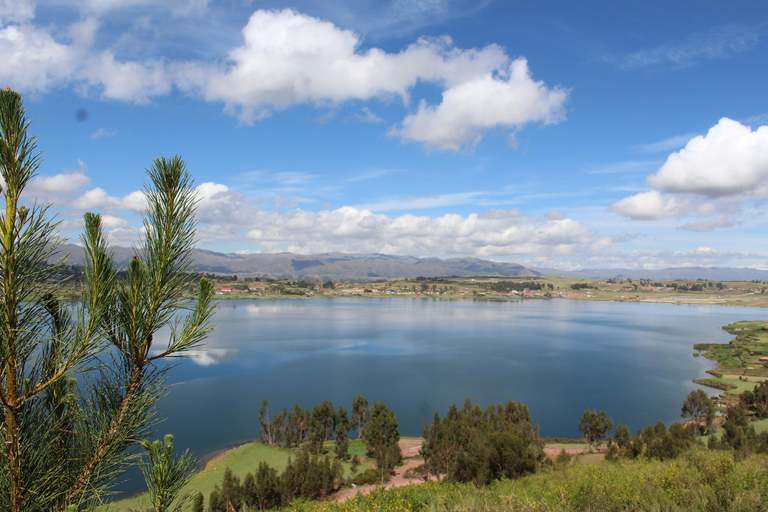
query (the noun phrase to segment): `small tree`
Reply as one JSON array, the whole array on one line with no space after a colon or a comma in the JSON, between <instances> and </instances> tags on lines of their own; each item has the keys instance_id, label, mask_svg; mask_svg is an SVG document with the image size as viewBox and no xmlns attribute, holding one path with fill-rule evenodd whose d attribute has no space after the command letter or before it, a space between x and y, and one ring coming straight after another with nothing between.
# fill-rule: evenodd
<instances>
[{"instance_id":1,"label":"small tree","mask_svg":"<svg viewBox=\"0 0 768 512\"><path fill-rule=\"evenodd\" d=\"M358 440L362 437L364 428L370 413L368 406L369 403L366 397L362 395L358 395L353 399L352 406L352 410L351 412L353 427L358 432Z\"/></svg>"},{"instance_id":2,"label":"small tree","mask_svg":"<svg viewBox=\"0 0 768 512\"><path fill-rule=\"evenodd\" d=\"M164 446L157 440L152 443L143 440L141 444L146 452L147 460L142 461L141 468L149 492L151 504L155 512L180 511L194 496L190 493L179 496L180 491L189 481L195 472L196 460L186 451L179 457L173 457L173 436L169 434L164 437ZM172 510L171 506L175 500L176 505Z\"/></svg>"},{"instance_id":3,"label":"small tree","mask_svg":"<svg viewBox=\"0 0 768 512\"><path fill-rule=\"evenodd\" d=\"M345 461L348 457L348 450L349 446L348 433L350 429L350 423L348 414L346 410L343 406L340 406L336 414L334 423L335 441L335 450L337 458Z\"/></svg>"},{"instance_id":4,"label":"small tree","mask_svg":"<svg viewBox=\"0 0 768 512\"><path fill-rule=\"evenodd\" d=\"M602 410L598 411L586 409L585 410L579 422L579 430L585 438L588 445L597 447L601 440L607 440L610 436L610 434L613 429L613 422L612 418L608 417L606 411Z\"/></svg>"},{"instance_id":5,"label":"small tree","mask_svg":"<svg viewBox=\"0 0 768 512\"><path fill-rule=\"evenodd\" d=\"M258 419L263 427L259 430L260 439L264 442L271 445L275 443L275 437L273 428L271 424L268 406L268 399L264 399L260 411Z\"/></svg>"},{"instance_id":6,"label":"small tree","mask_svg":"<svg viewBox=\"0 0 768 512\"><path fill-rule=\"evenodd\" d=\"M214 489L211 493L209 497L209 506L208 508L209 512L228 512L226 508L226 504L224 500L221 496L218 490Z\"/></svg>"},{"instance_id":7,"label":"small tree","mask_svg":"<svg viewBox=\"0 0 768 512\"><path fill-rule=\"evenodd\" d=\"M220 498L222 504L223 503L225 512L239 512L242 500L242 490L239 477L233 474L232 470L226 466L221 485L217 484L216 483L215 488Z\"/></svg>"},{"instance_id":8,"label":"small tree","mask_svg":"<svg viewBox=\"0 0 768 512\"><path fill-rule=\"evenodd\" d=\"M628 425L618 424L616 428L615 441L619 448L626 448L629 446L631 439L631 435Z\"/></svg>"},{"instance_id":9,"label":"small tree","mask_svg":"<svg viewBox=\"0 0 768 512\"><path fill-rule=\"evenodd\" d=\"M695 429L699 433L705 433L714 420L715 414L715 405L711 398L701 388L690 392L683 404L681 412L682 417L691 419Z\"/></svg>"},{"instance_id":10,"label":"small tree","mask_svg":"<svg viewBox=\"0 0 768 512\"><path fill-rule=\"evenodd\" d=\"M280 484L280 480L276 469L269 466L265 461L259 463L256 475L256 486L257 490L255 503L259 510L273 509L279 505L281 501Z\"/></svg>"},{"instance_id":11,"label":"small tree","mask_svg":"<svg viewBox=\"0 0 768 512\"><path fill-rule=\"evenodd\" d=\"M384 403L375 402L369 419L364 428L363 438L367 449L367 455L374 458L379 469L383 471L389 471L402 461L402 456L398 445L400 438L398 429L399 424L393 411L389 410Z\"/></svg>"},{"instance_id":12,"label":"small tree","mask_svg":"<svg viewBox=\"0 0 768 512\"><path fill-rule=\"evenodd\" d=\"M205 500L202 492L198 492L193 501L192 512L204 512L204 504Z\"/></svg>"}]
</instances>

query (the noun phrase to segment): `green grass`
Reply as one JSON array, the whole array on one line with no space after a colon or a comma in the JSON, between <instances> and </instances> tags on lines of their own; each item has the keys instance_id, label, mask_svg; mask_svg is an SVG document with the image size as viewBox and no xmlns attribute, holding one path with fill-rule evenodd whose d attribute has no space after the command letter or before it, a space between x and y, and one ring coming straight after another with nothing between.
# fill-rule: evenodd
<instances>
[{"instance_id":1,"label":"green grass","mask_svg":"<svg viewBox=\"0 0 768 512\"><path fill-rule=\"evenodd\" d=\"M507 510L534 512L613 511L639 510L700 511L730 510L741 511L766 510L768 506L768 456L750 456L744 459L736 458L732 452L710 452L699 447L672 461L639 460L593 465L573 464L565 468L557 468L511 481L507 480L479 489L469 484L453 484L432 482L359 496L344 503L296 503L289 509L295 512L431 512L435 511L476 512Z\"/></svg>"},{"instance_id":2,"label":"green grass","mask_svg":"<svg viewBox=\"0 0 768 512\"><path fill-rule=\"evenodd\" d=\"M716 374L714 378L694 380L700 384L712 384L717 388L725 391L720 398L725 402L731 402L738 395L747 390L752 390L759 382L768 378L768 369L755 361L760 357L768 355L768 322L748 320L727 325L722 328L736 337L727 344L698 344L693 347L698 350L705 350L704 356L717 362L717 370L708 373ZM748 381L738 379L739 376L748 378ZM727 374L733 378L725 378Z\"/></svg>"},{"instance_id":3,"label":"green grass","mask_svg":"<svg viewBox=\"0 0 768 512\"><path fill-rule=\"evenodd\" d=\"M560 450L561 449L589 449L588 445L584 444L570 443L548 443L544 446L547 448L551 448Z\"/></svg>"},{"instance_id":4,"label":"green grass","mask_svg":"<svg viewBox=\"0 0 768 512\"><path fill-rule=\"evenodd\" d=\"M758 383L754 381L747 382L736 379L712 378L707 381L718 382L729 386L728 393L737 395L747 390L753 390Z\"/></svg>"},{"instance_id":5,"label":"green grass","mask_svg":"<svg viewBox=\"0 0 768 512\"><path fill-rule=\"evenodd\" d=\"M286 466L289 458L296 458L296 451L288 450L257 443L250 443L226 452L207 464L206 468L197 474L185 488L183 492L191 491L203 493L207 500L215 485L221 483L225 469L228 467L242 480L248 472L255 473L260 461L264 461L281 472ZM145 493L131 498L118 501L109 506L104 508L105 512L127 512L135 510L145 510L148 505L148 497ZM350 454L364 455L365 449L361 440L350 440ZM358 472L374 466L369 461L363 461ZM345 475L350 475L350 463L344 463ZM334 443L326 443L326 450L332 450ZM328 451L331 456L333 451Z\"/></svg>"},{"instance_id":6,"label":"green grass","mask_svg":"<svg viewBox=\"0 0 768 512\"><path fill-rule=\"evenodd\" d=\"M756 434L759 434L763 432L768 431L768 419L764 419L762 420L758 420L750 424L754 427Z\"/></svg>"}]
</instances>

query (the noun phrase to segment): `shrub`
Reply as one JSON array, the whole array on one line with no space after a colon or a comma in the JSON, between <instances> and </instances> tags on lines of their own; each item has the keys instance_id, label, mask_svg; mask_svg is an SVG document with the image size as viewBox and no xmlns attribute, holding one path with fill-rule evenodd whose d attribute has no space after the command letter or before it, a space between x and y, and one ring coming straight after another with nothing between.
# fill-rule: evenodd
<instances>
[{"instance_id":1,"label":"shrub","mask_svg":"<svg viewBox=\"0 0 768 512\"><path fill-rule=\"evenodd\" d=\"M368 469L354 476L352 483L356 485L369 485L377 483L380 479L382 473L374 469Z\"/></svg>"}]
</instances>

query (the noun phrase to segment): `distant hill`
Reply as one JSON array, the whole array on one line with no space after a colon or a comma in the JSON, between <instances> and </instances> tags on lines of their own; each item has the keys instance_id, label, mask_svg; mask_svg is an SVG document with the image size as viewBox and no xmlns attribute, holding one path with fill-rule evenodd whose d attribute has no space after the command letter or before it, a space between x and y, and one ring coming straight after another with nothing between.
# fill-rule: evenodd
<instances>
[{"instance_id":1,"label":"distant hill","mask_svg":"<svg viewBox=\"0 0 768 512\"><path fill-rule=\"evenodd\" d=\"M549 268L537 268L531 269L544 275L579 278L618 279L679 280L690 280L703 279L713 281L739 281L768 280L768 271L749 268L715 267L681 267L656 270L634 269L590 269L575 271L567 271Z\"/></svg>"},{"instance_id":2,"label":"distant hill","mask_svg":"<svg viewBox=\"0 0 768 512\"><path fill-rule=\"evenodd\" d=\"M258 254L228 254L199 249L194 254L198 270L202 272L233 274L244 277L346 281L371 281L379 279L454 276L506 275L537 276L544 275L583 278L625 278L660 280L688 280L705 279L713 281L735 281L768 280L768 271L745 268L705 267L688 267L657 270L609 269L595 269L575 271L566 271L550 268L528 268L515 263L495 262L471 257L442 259L434 257L423 258L377 254L330 253L307 255L284 253ZM62 247L62 254L69 254L68 261L82 265L83 253L79 246L69 244ZM114 247L116 264L126 266L133 255L133 248Z\"/></svg>"},{"instance_id":3,"label":"distant hill","mask_svg":"<svg viewBox=\"0 0 768 512\"><path fill-rule=\"evenodd\" d=\"M233 274L244 277L346 281L372 281L378 279L450 276L493 275L540 275L519 264L487 261L476 258L454 258L448 259L372 254L331 253L308 255L299 255L290 253L252 254L245 255L220 253L199 249L194 254L198 270L202 272ZM69 244L63 247L62 254L69 254L68 261L74 264L83 264L83 255L81 247ZM134 253L131 248L115 247L115 262L121 266L127 265Z\"/></svg>"}]
</instances>

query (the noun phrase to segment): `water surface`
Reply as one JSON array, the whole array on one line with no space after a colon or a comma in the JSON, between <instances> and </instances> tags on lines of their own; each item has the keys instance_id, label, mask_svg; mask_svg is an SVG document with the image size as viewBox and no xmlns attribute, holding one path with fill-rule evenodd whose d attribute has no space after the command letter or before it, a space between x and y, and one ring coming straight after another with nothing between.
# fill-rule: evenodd
<instances>
[{"instance_id":1,"label":"water surface","mask_svg":"<svg viewBox=\"0 0 768 512\"><path fill-rule=\"evenodd\" d=\"M631 431L657 421L671 422L679 419L684 396L697 387L690 379L704 377L712 362L693 355L693 343L726 342L732 337L720 328L735 320L767 318L766 310L713 306L544 300L477 301L392 298L385 299L283 300L279 301L227 300L220 302L214 321L219 325L207 342L207 352L194 360L183 360L171 373L171 381L177 383L162 404L166 420L159 429L176 435L176 446L189 448L199 455L227 447L232 443L258 437L258 411L265 397L273 413L297 403L305 409L325 399L349 409L354 395L363 394L371 401L383 401L397 414L402 435L420 436L425 422L471 396L484 406L514 399L527 403L544 436L578 437L578 421L585 408L605 409L615 421L630 425Z\"/></svg>"}]
</instances>

